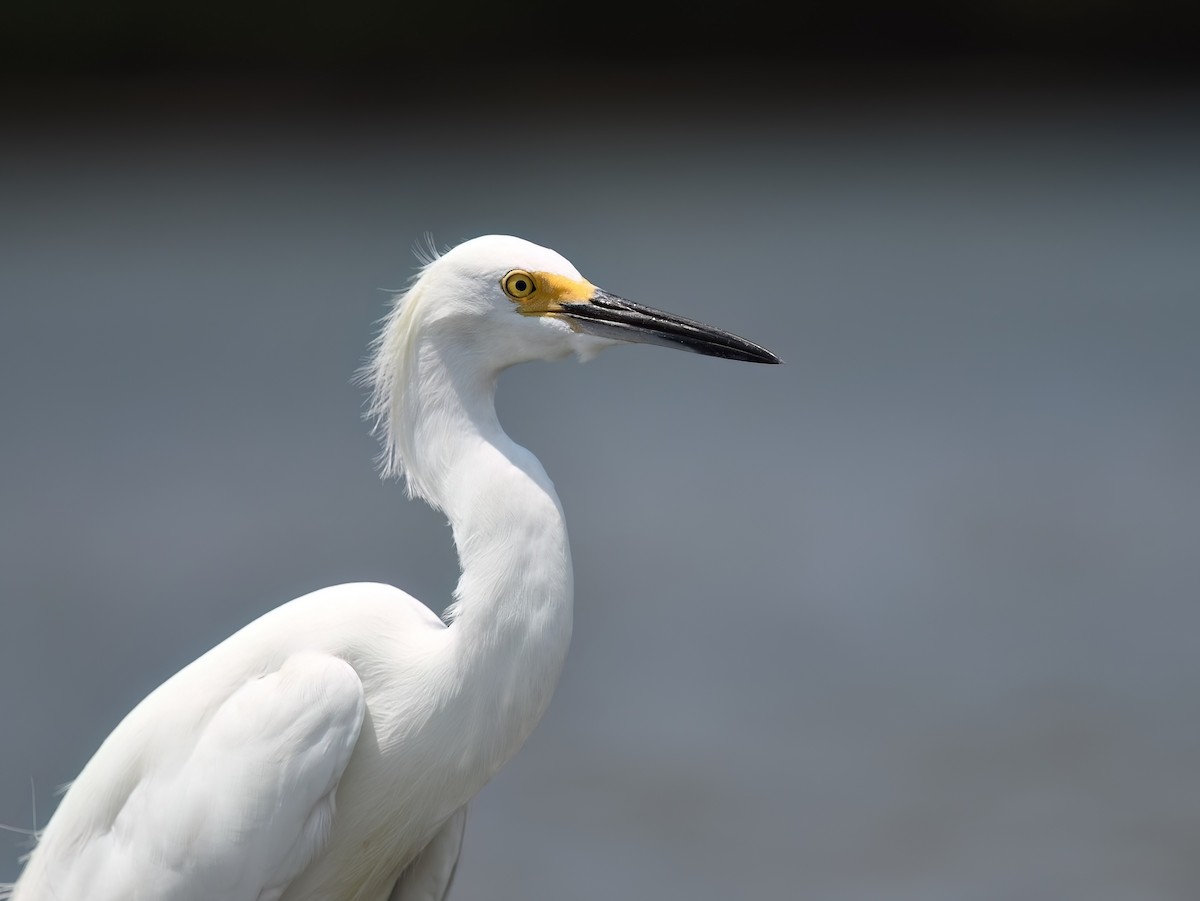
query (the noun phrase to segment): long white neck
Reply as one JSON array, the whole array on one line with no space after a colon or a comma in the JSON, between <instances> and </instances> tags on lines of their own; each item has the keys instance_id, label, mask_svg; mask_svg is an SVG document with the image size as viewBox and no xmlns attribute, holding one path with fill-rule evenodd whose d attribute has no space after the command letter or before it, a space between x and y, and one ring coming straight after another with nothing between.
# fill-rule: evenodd
<instances>
[{"instance_id":1,"label":"long white neck","mask_svg":"<svg viewBox=\"0 0 1200 901\"><path fill-rule=\"evenodd\" d=\"M409 429L404 469L411 489L448 516L463 572L448 614L457 680L461 680L464 697L479 698L479 717L493 725L487 736L489 768L496 767L522 743L547 706L565 659L572 626L573 578L569 546L561 505L541 462L509 438L498 422L493 401L498 373L480 366L480 356L458 342L440 341L436 329L429 329L419 340L396 427Z\"/></svg>"}]
</instances>

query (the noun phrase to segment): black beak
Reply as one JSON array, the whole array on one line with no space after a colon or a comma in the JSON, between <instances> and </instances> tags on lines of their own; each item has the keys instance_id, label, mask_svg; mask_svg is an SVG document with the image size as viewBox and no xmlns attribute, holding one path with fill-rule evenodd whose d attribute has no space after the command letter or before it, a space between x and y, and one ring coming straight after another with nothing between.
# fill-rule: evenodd
<instances>
[{"instance_id":1,"label":"black beak","mask_svg":"<svg viewBox=\"0 0 1200 901\"><path fill-rule=\"evenodd\" d=\"M570 320L580 331L598 336L631 343L645 343L678 348L705 355L755 363L778 364L781 360L765 348L732 334L695 321L640 305L598 290L588 301L561 303L556 313Z\"/></svg>"}]
</instances>

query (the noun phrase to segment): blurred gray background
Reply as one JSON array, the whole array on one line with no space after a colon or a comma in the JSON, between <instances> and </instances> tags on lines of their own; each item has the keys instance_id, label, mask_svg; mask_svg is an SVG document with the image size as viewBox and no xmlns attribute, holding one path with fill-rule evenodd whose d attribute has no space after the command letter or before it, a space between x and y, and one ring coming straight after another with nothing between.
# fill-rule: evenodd
<instances>
[{"instance_id":1,"label":"blurred gray background","mask_svg":"<svg viewBox=\"0 0 1200 901\"><path fill-rule=\"evenodd\" d=\"M932 52L918 60L876 55L867 66L752 67L743 59L652 67L611 61L599 71L410 68L383 82L373 68L336 81L314 71L120 66L9 73L0 169L0 824L44 826L57 796L123 714L164 678L257 615L305 591L341 581L391 581L442 610L458 575L449 532L441 518L377 477L356 372L392 289L404 287L425 231L441 246L497 231L552 245L608 291L733 330L776 350L787 364L762 368L643 347L613 349L591 364L531 364L504 375L498 405L509 432L541 457L564 499L577 567L576 636L554 703L531 740L475 800L454 898L869 899L1193 899L1200 896L1200 111L1192 79L1150 66L1028 66L1019 57L981 68ZM0 832L0 881L15 878L27 839Z\"/></svg>"}]
</instances>

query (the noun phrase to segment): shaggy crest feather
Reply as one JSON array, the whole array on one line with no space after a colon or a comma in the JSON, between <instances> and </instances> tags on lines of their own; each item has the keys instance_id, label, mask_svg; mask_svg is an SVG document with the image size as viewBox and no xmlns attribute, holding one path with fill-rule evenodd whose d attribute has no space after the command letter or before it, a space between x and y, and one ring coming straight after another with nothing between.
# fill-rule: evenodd
<instances>
[{"instance_id":1,"label":"shaggy crest feather","mask_svg":"<svg viewBox=\"0 0 1200 901\"><path fill-rule=\"evenodd\" d=\"M426 234L427 246L414 248L414 253L422 265L412 277L407 290L394 296L390 310L381 320L382 325L379 333L371 342L369 360L360 371L358 381L370 390L365 417L372 422L372 434L380 439L382 448L377 460L382 475L386 478L406 476L405 460L412 457L411 430L403 427L406 385L411 384L419 332L421 295L420 279L440 257L430 235ZM418 488L410 477L405 479L409 496L418 495Z\"/></svg>"},{"instance_id":2,"label":"shaggy crest feather","mask_svg":"<svg viewBox=\"0 0 1200 901\"><path fill-rule=\"evenodd\" d=\"M427 266L431 264L441 257L442 251L438 251L435 241L431 232L426 231L421 239L414 243L412 251L423 267Z\"/></svg>"}]
</instances>

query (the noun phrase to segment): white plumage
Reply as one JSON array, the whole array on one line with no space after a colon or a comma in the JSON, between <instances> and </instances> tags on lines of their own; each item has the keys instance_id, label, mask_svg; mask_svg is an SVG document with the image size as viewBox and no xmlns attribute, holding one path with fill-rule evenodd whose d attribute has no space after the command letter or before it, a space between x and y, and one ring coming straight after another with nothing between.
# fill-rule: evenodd
<instances>
[{"instance_id":1,"label":"white plumage","mask_svg":"<svg viewBox=\"0 0 1200 901\"><path fill-rule=\"evenodd\" d=\"M341 584L298 598L259 618L186 667L144 699L111 733L64 796L13 890L14 901L405 901L445 898L458 860L467 802L520 746L547 708L571 635L573 580L564 516L552 485L537 458L508 439L495 417L494 394L498 373L517 362L579 354L583 359L620 340L659 343L732 359L778 362L769 352L733 335L624 301L595 288L556 252L512 237L489 236L464 243L428 264L388 317L366 375L384 444L384 471L404 475L410 492L446 513L463 570L446 623L405 592L382 584Z\"/></svg>"}]
</instances>

